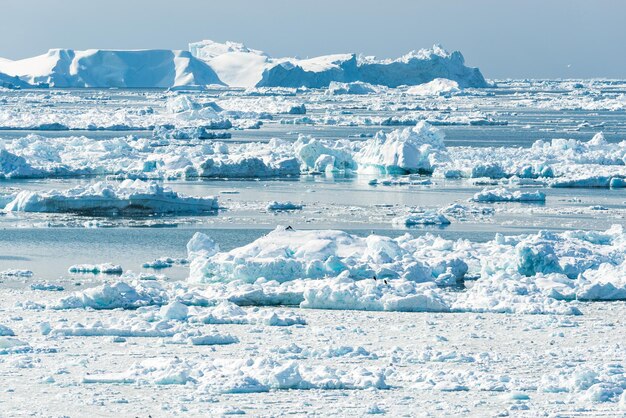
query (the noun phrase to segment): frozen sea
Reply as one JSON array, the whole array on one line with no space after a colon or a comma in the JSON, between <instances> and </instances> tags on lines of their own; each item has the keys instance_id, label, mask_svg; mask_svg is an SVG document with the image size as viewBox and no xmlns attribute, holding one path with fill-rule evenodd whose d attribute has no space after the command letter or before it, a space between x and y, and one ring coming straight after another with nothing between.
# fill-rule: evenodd
<instances>
[{"instance_id":1,"label":"frozen sea","mask_svg":"<svg viewBox=\"0 0 626 418\"><path fill-rule=\"evenodd\" d=\"M13 207L40 209L3 210L0 219L0 416L216 416L242 413L251 416L305 415L316 416L618 416L626 410L626 370L623 315L626 310L626 234L617 228L625 224L624 154L620 141L626 141L626 82L595 80L499 80L495 88L463 90L453 95L413 96L399 88L366 95L332 95L323 90L270 89L167 92L160 90L0 90L0 141L6 151L25 160L22 164L2 154L2 170L24 170L0 180L0 201L7 204L28 191L29 201ZM306 135L356 153L381 130L387 134L414 126L424 120L445 136L446 170L473 171L482 162L499 163L505 174L490 177L433 173L392 174L302 167L301 175L233 175L227 170L212 176L189 175L189 168L209 153L231 163L242 155L262 158L268 165L289 156L290 146ZM68 201L96 184L109 184L118 204L132 201L121 181L138 178L181 196L217 197L219 209L206 212L139 213L121 210L106 214L69 209ZM480 201L475 194L502 186L509 192L540 193L541 201ZM157 128L181 129L210 126L215 138L160 137ZM526 159L554 167L555 176L513 176ZM198 231L214 240L219 250L207 244L196 254L186 246ZM277 227L313 232L296 243L270 232ZM329 238L323 249L311 243L327 230L343 230L348 237ZM374 290L359 288L366 274L379 276ZM267 205L271 202L292 202L297 209L273 210ZM406 277L416 264L427 266L418 279ZM108 263L122 268L112 273L94 271ZM433 214L444 216L448 222L423 222ZM69 272L76 265L89 265L92 272ZM323 256L324 274L310 267ZM574 188L557 185L562 180L576 180ZM169 265L147 265L157 259L170 259ZM602 131L602 143L585 145ZM306 113L289 111L304 104Z\"/></svg>"}]
</instances>

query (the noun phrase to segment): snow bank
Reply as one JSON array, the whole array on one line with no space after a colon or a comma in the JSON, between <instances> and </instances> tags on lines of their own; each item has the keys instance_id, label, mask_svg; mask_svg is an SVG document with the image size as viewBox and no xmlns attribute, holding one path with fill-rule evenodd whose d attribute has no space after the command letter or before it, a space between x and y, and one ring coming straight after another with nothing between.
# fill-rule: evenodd
<instances>
[{"instance_id":1,"label":"snow bank","mask_svg":"<svg viewBox=\"0 0 626 418\"><path fill-rule=\"evenodd\" d=\"M200 214L218 210L217 198L211 197L188 197L179 194L154 182L144 182L140 180L126 180L118 184L99 182L85 186L79 186L63 191L53 190L46 192L21 191L13 201L6 205L5 211L45 212L118 215L119 214Z\"/></svg>"},{"instance_id":2,"label":"snow bank","mask_svg":"<svg viewBox=\"0 0 626 418\"><path fill-rule=\"evenodd\" d=\"M275 310L259 310L258 308L250 310L245 310L233 303L228 301L223 301L215 307L203 309L195 313L190 319L191 322L198 322L206 324L237 324L256 325L279 326L306 325L306 321L300 316L291 311Z\"/></svg>"},{"instance_id":3,"label":"snow bank","mask_svg":"<svg viewBox=\"0 0 626 418\"><path fill-rule=\"evenodd\" d=\"M211 67L187 51L167 50L98 50L94 49L82 51L67 49L50 49L47 54L20 60L0 63L0 71L32 84L44 83L53 87L70 88L160 88L183 87L203 87L207 85L223 84Z\"/></svg>"}]
</instances>

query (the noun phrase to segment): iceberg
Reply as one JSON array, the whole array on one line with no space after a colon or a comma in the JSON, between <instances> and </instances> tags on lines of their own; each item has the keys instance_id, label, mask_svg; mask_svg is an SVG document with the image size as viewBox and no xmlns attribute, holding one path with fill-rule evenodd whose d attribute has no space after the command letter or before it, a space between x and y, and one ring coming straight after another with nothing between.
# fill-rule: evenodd
<instances>
[{"instance_id":1,"label":"iceberg","mask_svg":"<svg viewBox=\"0 0 626 418\"><path fill-rule=\"evenodd\" d=\"M545 202L546 198L545 194L539 191L529 192L516 191L512 192L505 188L490 189L487 188L475 194L471 200L478 202L537 202L541 203Z\"/></svg>"},{"instance_id":2,"label":"iceberg","mask_svg":"<svg viewBox=\"0 0 626 418\"><path fill-rule=\"evenodd\" d=\"M437 78L429 82L411 87L406 91L407 94L421 96L430 96L449 95L460 91L459 84L455 81L443 78Z\"/></svg>"},{"instance_id":3,"label":"iceberg","mask_svg":"<svg viewBox=\"0 0 626 418\"><path fill-rule=\"evenodd\" d=\"M443 254L433 251L430 257L423 258L414 247L417 243L410 240L409 235L395 239L374 235L364 238L339 231L301 231L278 226L274 231L245 246L226 252L215 252L212 240L194 238L194 251L189 254L190 264L190 281L200 283L230 282L238 280L249 283L254 283L261 278L279 282L285 282L300 279L321 279L325 277L335 277L344 272L352 279L399 278L415 282L431 282L449 271L460 280L467 270L467 266L449 253ZM208 247L206 254L196 248L200 242L205 242Z\"/></svg>"},{"instance_id":4,"label":"iceberg","mask_svg":"<svg viewBox=\"0 0 626 418\"><path fill-rule=\"evenodd\" d=\"M268 211L290 211L301 210L303 207L303 205L293 203L289 201L284 202L272 201L267 204L266 209Z\"/></svg>"},{"instance_id":5,"label":"iceberg","mask_svg":"<svg viewBox=\"0 0 626 418\"><path fill-rule=\"evenodd\" d=\"M369 57L359 57L355 54L335 54L306 59L288 58L273 58L260 51L250 49L239 43L227 42L223 44L208 40L190 43L189 49L194 56L204 61L213 68L223 82L232 87L290 87L327 88L333 83L352 83L357 82L390 87L397 87L401 85L416 85L426 83L438 78L454 80L461 88L472 87L488 87L487 83L478 69L465 66L464 57L457 51L450 53L437 46L412 52L393 60L379 60Z\"/></svg>"},{"instance_id":6,"label":"iceberg","mask_svg":"<svg viewBox=\"0 0 626 418\"><path fill-rule=\"evenodd\" d=\"M154 182L146 182L139 180L126 180L118 184L103 182L99 182L84 186L78 186L65 191L53 190L46 192L23 191L17 194L14 200L6 205L5 211L28 212L43 212L111 215L130 214L198 214L214 212L218 209L217 197L190 197L181 195Z\"/></svg>"},{"instance_id":7,"label":"iceberg","mask_svg":"<svg viewBox=\"0 0 626 418\"><path fill-rule=\"evenodd\" d=\"M188 51L174 50L104 50L91 49L82 51L69 49L51 49L46 54L16 61L0 62L0 72L16 77L29 84L43 84L59 88L161 88L184 87L203 87L209 85L224 85L210 66L195 57Z\"/></svg>"},{"instance_id":8,"label":"iceberg","mask_svg":"<svg viewBox=\"0 0 626 418\"><path fill-rule=\"evenodd\" d=\"M441 131L424 121L420 121L415 127L401 130L395 130L389 133L379 132L372 138L367 140L364 145L354 158L359 166L358 170L360 173L391 174L432 173L438 162L447 158L444 142L444 135Z\"/></svg>"}]
</instances>

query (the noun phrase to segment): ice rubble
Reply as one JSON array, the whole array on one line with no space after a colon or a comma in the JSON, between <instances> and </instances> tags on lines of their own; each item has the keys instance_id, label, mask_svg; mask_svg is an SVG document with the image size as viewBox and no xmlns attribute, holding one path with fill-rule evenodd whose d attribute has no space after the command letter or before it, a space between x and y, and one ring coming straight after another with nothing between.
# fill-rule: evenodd
<instances>
[{"instance_id":1,"label":"ice rubble","mask_svg":"<svg viewBox=\"0 0 626 418\"><path fill-rule=\"evenodd\" d=\"M190 52L177 50L91 50L51 49L45 54L16 61L0 60L0 87L19 88L41 85L54 87L93 88L144 88L199 87L227 85L231 87L267 87L272 86L325 88L332 82L361 82L396 87L403 84L415 85L428 82L439 77L453 79L463 87L486 87L487 83L478 69L465 66L463 55L458 52L449 53L438 47L412 52L395 60L376 60L372 58L359 58L354 54L335 54L308 59L286 58L272 58L261 51L250 49L241 44L232 42L220 43L207 40L188 44Z\"/></svg>"},{"instance_id":2,"label":"ice rubble","mask_svg":"<svg viewBox=\"0 0 626 418\"><path fill-rule=\"evenodd\" d=\"M223 84L211 67L188 52L177 50L98 50L94 49L81 51L69 49L51 49L45 54L30 58L7 62L0 62L0 72L19 77L23 81L34 85L42 83L53 87L70 88L107 88L111 87L126 88L143 88L198 87Z\"/></svg>"},{"instance_id":3,"label":"ice rubble","mask_svg":"<svg viewBox=\"0 0 626 418\"><path fill-rule=\"evenodd\" d=\"M370 310L377 311L476 312L579 315L582 301L626 300L626 234L620 225L603 232L568 231L563 233L541 232L536 234L513 236L496 235L493 241L478 243L465 240L451 241L429 234L414 238L408 234L394 239L375 235L361 237L338 231L299 231L280 228L245 246L221 253L217 244L201 233L197 233L187 246L191 265L188 284L168 284L157 281L121 281L78 292L48 306L53 309L133 309L161 305L159 317L168 320L210 324L259 324L281 326L304 324L304 320L291 312L255 310L243 310L238 306L253 305L261 306L294 305L303 308ZM445 290L451 286L458 287L458 291Z\"/></svg>"},{"instance_id":4,"label":"ice rubble","mask_svg":"<svg viewBox=\"0 0 626 418\"><path fill-rule=\"evenodd\" d=\"M194 119L193 112L205 112L215 126L209 129L205 118L202 126L184 128L156 127L153 138L140 138L132 136L98 140L83 137L49 138L33 135L5 141L0 153L0 177L17 178L30 178L64 176L111 175L126 178L257 178L297 176L303 172L316 173L355 172L367 175L425 173L440 178L488 178L522 184L544 185L550 187L626 187L626 166L624 160L626 141L608 144L599 133L590 141L554 140L549 143L536 141L531 148L449 147L445 145L443 131L422 120L416 126L379 133L363 141L316 139L303 134L294 142L274 138L266 142L230 143L201 139L215 137L213 128L222 127L227 119L207 103L201 104L174 96L167 101L180 112L171 114Z\"/></svg>"},{"instance_id":5,"label":"ice rubble","mask_svg":"<svg viewBox=\"0 0 626 418\"><path fill-rule=\"evenodd\" d=\"M73 295L64 298L49 307L56 309L67 309L90 308L99 310L102 309L134 309L144 306L166 304L169 298L166 289L160 284L155 282L137 281L128 283L123 281L119 281L111 284L106 283L101 286L74 293Z\"/></svg>"},{"instance_id":6,"label":"ice rubble","mask_svg":"<svg viewBox=\"0 0 626 418\"><path fill-rule=\"evenodd\" d=\"M626 296L626 234L621 227L615 226L604 232L571 231L560 233L540 232L536 234L506 237L498 234L491 242L449 241L430 235L413 238L407 235L394 239L373 235L364 238L337 231L292 231L280 227L250 244L227 252L218 252L214 243L198 234L194 239L194 251L190 253L191 267L189 279L191 283L213 283L203 294L209 299L228 300L235 303L265 305L288 304L311 308L417 311L468 311L483 312L580 314L580 309L570 301L621 300ZM445 292L444 287L464 282L468 288L462 292ZM206 242L206 251L201 251L202 242Z\"/></svg>"},{"instance_id":7,"label":"ice rubble","mask_svg":"<svg viewBox=\"0 0 626 418\"><path fill-rule=\"evenodd\" d=\"M361 367L353 368L350 372L329 367L311 367L297 361L281 361L270 358L247 358L239 360L214 358L197 362L175 359L153 358L135 364L125 372L113 374L88 375L83 378L84 383L146 383L159 385L172 384L195 384L200 392L209 393L245 393L266 392L272 390L344 389L387 389L383 370L369 370Z\"/></svg>"},{"instance_id":8,"label":"ice rubble","mask_svg":"<svg viewBox=\"0 0 626 418\"><path fill-rule=\"evenodd\" d=\"M89 214L164 214L172 213L181 214L198 214L217 211L218 207L217 198L211 197L190 197L181 195L154 182L147 182L129 179L117 184L113 183L99 182L84 186L78 186L64 191L54 190L43 192L22 191L5 207L6 211L74 213Z\"/></svg>"}]
</instances>

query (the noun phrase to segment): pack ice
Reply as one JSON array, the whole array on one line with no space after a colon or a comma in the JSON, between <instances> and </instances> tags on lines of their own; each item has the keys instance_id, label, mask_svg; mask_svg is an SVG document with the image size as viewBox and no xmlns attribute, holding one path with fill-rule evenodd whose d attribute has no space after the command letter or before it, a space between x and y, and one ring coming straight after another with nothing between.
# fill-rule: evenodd
<instances>
[{"instance_id":1,"label":"pack ice","mask_svg":"<svg viewBox=\"0 0 626 418\"><path fill-rule=\"evenodd\" d=\"M429 234L416 238L406 235L394 239L375 235L360 237L340 231L297 231L279 227L267 235L245 246L221 253L217 244L199 232L190 242L188 248L191 265L189 280L193 283L213 283L205 295L210 298L224 298L242 304L298 304L302 307L338 309L420 311L459 311L578 314L581 310L571 301L622 300L626 294L626 281L623 271L626 235L620 225L603 232L568 231L561 233L540 232L534 235L508 236L497 235L493 241L478 243L465 240L450 241ZM447 292L446 287L465 285L464 292Z\"/></svg>"}]
</instances>

